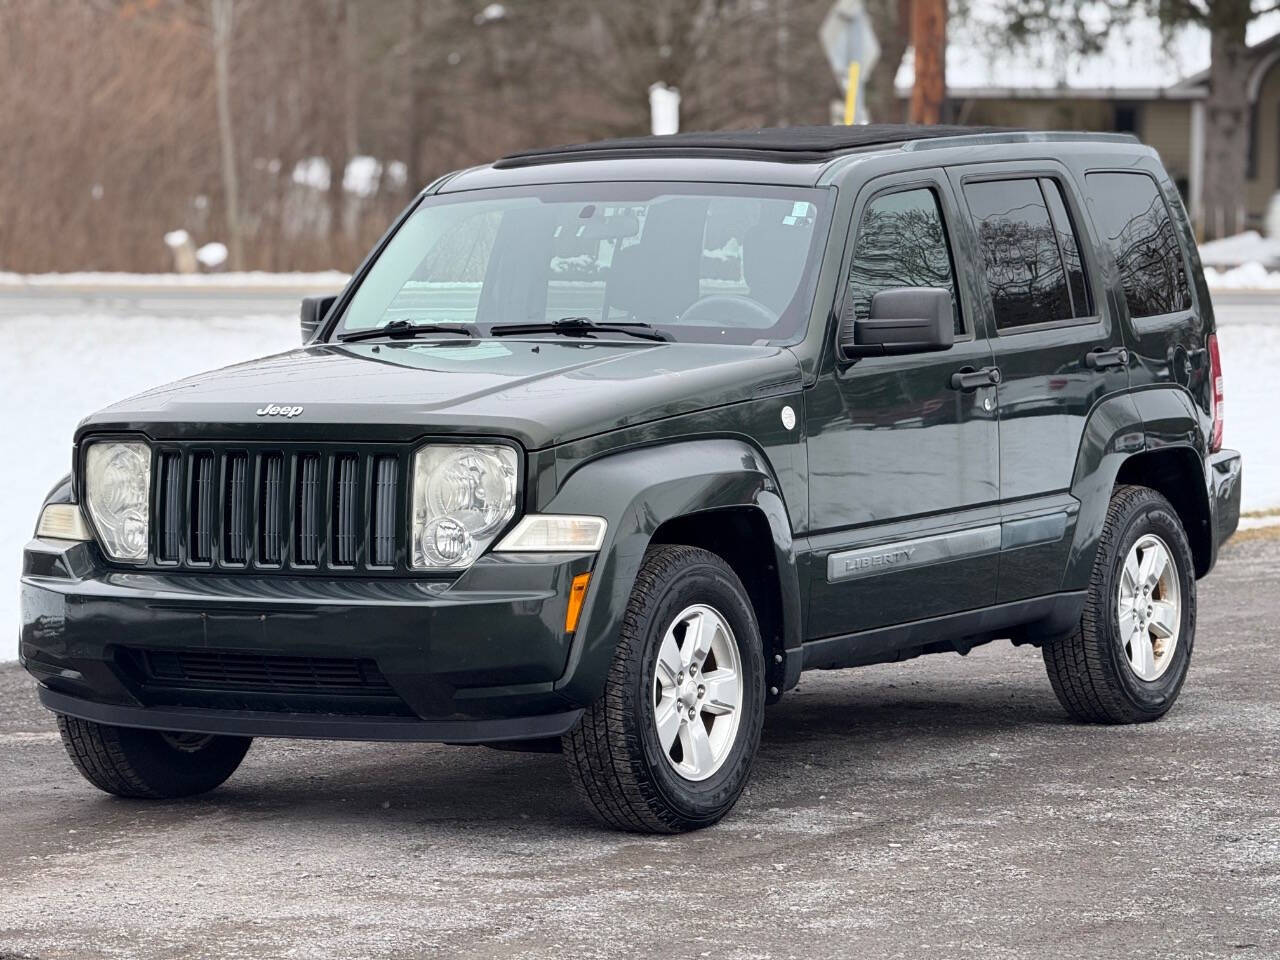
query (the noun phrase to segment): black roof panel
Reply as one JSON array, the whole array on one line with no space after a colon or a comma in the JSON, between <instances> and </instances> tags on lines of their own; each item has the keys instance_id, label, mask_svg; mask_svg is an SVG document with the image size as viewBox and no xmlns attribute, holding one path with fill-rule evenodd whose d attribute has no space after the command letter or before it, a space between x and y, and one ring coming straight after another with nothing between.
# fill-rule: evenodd
<instances>
[{"instance_id":1,"label":"black roof panel","mask_svg":"<svg viewBox=\"0 0 1280 960\"><path fill-rule=\"evenodd\" d=\"M965 126L889 124L867 124L840 126L814 126L709 132L689 132L670 135L620 138L518 152L507 155L493 165L500 169L578 159L605 159L612 156L731 156L754 159L797 162L812 162L827 159L836 154L859 148L927 139L1019 132L1010 128Z\"/></svg>"}]
</instances>

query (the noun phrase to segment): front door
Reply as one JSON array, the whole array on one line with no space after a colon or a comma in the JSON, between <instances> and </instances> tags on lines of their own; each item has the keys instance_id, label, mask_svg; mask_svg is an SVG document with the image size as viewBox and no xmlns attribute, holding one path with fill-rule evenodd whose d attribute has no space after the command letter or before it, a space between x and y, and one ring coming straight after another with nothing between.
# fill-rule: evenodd
<instances>
[{"instance_id":1,"label":"front door","mask_svg":"<svg viewBox=\"0 0 1280 960\"><path fill-rule=\"evenodd\" d=\"M1115 310L1099 281L1101 271L1094 255L1096 244L1071 172L1054 163L976 164L949 170L952 185L967 214L956 230L969 234L966 249L974 250L974 269L983 279L980 305L994 332L990 342L1003 379L999 386L1000 472L1004 525L998 601L1002 604L1059 591L1074 532L1078 506L1070 491L1088 415L1103 397L1128 388L1128 353Z\"/></svg>"},{"instance_id":2,"label":"front door","mask_svg":"<svg viewBox=\"0 0 1280 960\"><path fill-rule=\"evenodd\" d=\"M999 545L999 463L995 383L977 383L994 365L980 310L973 308L979 292L968 277L957 282L952 229L959 215L950 184L938 169L873 181L860 195L852 221L856 229L841 308L865 318L875 292L896 287L944 287L953 293L956 339L951 349L930 353L848 359L841 356L832 333L818 381L806 400L811 523L809 639L838 636L985 606L995 602Z\"/></svg>"}]
</instances>

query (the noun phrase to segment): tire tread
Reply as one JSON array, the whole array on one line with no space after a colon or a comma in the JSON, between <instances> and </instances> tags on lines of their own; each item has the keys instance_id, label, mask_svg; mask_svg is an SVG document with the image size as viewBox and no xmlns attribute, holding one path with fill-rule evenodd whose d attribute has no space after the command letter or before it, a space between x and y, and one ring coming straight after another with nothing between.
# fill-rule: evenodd
<instances>
[{"instance_id":1,"label":"tire tread","mask_svg":"<svg viewBox=\"0 0 1280 960\"><path fill-rule=\"evenodd\" d=\"M1159 716L1140 712L1125 695L1114 674L1111 646L1115 641L1109 618L1108 594L1111 588L1111 572L1117 561L1117 550L1128 525L1127 520L1146 508L1158 508L1177 518L1176 513L1165 497L1151 488L1134 485L1119 485L1113 492L1091 572L1085 605L1078 628L1070 636L1044 643L1042 653L1050 683L1060 703L1074 719L1088 723L1121 724L1153 719ZM1194 593L1191 589L1187 598L1194 616ZM1185 541L1171 548L1188 551Z\"/></svg>"},{"instance_id":2,"label":"tire tread","mask_svg":"<svg viewBox=\"0 0 1280 960\"><path fill-rule=\"evenodd\" d=\"M696 827L679 816L661 796L642 766L643 749L634 718L629 715L627 700L644 645L644 613L657 602L665 584L693 565L711 564L737 583L731 569L719 556L694 547L662 544L649 550L639 572L624 615L617 646L608 673L604 695L585 711L581 720L565 737L564 750L575 789L584 805L604 824L623 831L670 834Z\"/></svg>"}]
</instances>

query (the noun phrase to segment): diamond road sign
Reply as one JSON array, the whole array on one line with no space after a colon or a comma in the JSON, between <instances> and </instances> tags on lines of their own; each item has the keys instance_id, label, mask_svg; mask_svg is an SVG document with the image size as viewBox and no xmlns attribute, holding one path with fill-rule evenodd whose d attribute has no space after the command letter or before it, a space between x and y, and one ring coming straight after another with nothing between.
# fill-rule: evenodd
<instances>
[{"instance_id":1,"label":"diamond road sign","mask_svg":"<svg viewBox=\"0 0 1280 960\"><path fill-rule=\"evenodd\" d=\"M862 0L836 0L819 28L819 38L841 89L846 91L851 63L859 64L859 76L863 83L879 58L879 45L874 34L869 16ZM859 120L865 121L864 97L857 97Z\"/></svg>"}]
</instances>

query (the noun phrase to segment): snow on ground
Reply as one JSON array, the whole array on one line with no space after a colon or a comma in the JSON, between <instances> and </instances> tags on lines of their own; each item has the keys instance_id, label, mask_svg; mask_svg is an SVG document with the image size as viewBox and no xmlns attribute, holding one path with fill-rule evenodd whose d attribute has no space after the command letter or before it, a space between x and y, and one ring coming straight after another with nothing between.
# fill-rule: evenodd
<instances>
[{"instance_id":1,"label":"snow on ground","mask_svg":"<svg viewBox=\"0 0 1280 960\"><path fill-rule=\"evenodd\" d=\"M10 408L20 414L4 418L0 442L0 459L7 467L0 482L0 587L0 661L16 657L17 585L22 545L31 537L39 507L50 486L69 470L70 442L77 423L90 412L143 389L200 371L287 349L297 342L297 319L291 314L207 318L131 316L107 313L12 317L0 320L0 382L6 385ZM1245 510L1280 508L1280 432L1275 429L1274 369L1280 365L1280 323L1268 320L1269 307L1258 308L1257 319L1221 325L1219 334L1226 380L1226 443L1245 452Z\"/></svg>"},{"instance_id":2,"label":"snow on ground","mask_svg":"<svg viewBox=\"0 0 1280 960\"><path fill-rule=\"evenodd\" d=\"M1230 269L1216 269L1207 265L1204 270L1206 281L1211 290L1228 291L1273 291L1280 290L1280 272L1269 271L1259 262L1255 260Z\"/></svg>"},{"instance_id":3,"label":"snow on ground","mask_svg":"<svg viewBox=\"0 0 1280 960\"><path fill-rule=\"evenodd\" d=\"M202 288L243 287L266 288L312 288L337 291L350 279L347 274L333 270L317 272L271 273L258 271L230 272L211 274L141 274L110 272L92 272L25 274L0 272L0 288L20 288L25 286L46 288L69 287L84 288L147 287L193 287Z\"/></svg>"},{"instance_id":4,"label":"snow on ground","mask_svg":"<svg viewBox=\"0 0 1280 960\"><path fill-rule=\"evenodd\" d=\"M41 503L51 486L70 470L71 439L79 421L94 410L153 386L205 370L291 348L298 342L297 317L291 314L208 319L133 317L106 314L11 318L0 321L4 347L0 352L0 374L11 414L5 417L0 435L0 460L6 467L0 485L0 573L0 661L16 659L17 591L22 546L32 535Z\"/></svg>"},{"instance_id":5,"label":"snow on ground","mask_svg":"<svg viewBox=\"0 0 1280 960\"><path fill-rule=\"evenodd\" d=\"M1256 231L1250 230L1239 234L1199 244L1198 248L1203 265L1221 269L1254 267L1265 271L1266 266L1274 267L1280 264L1280 239L1263 235Z\"/></svg>"},{"instance_id":6,"label":"snow on ground","mask_svg":"<svg viewBox=\"0 0 1280 960\"><path fill-rule=\"evenodd\" d=\"M1166 88L1209 68L1210 40L1208 29L1197 25L1170 31L1162 28L1157 18L1143 11L1133 11L1126 22L1111 28L1100 39L1100 50L1087 54L1077 53L1069 41L1078 20L1094 33L1104 29L1106 3L1056 4L1065 21L1057 30L1052 25L1016 47L1007 43L1005 0L970 0L948 26L947 83L950 92L999 87L1013 91L1015 96L1056 96L1062 92L1099 89L1145 91ZM1280 17L1273 10L1249 23L1247 41L1254 45L1272 36L1280 26ZM914 75L914 57L908 50L894 81L898 91L911 92Z\"/></svg>"}]
</instances>

